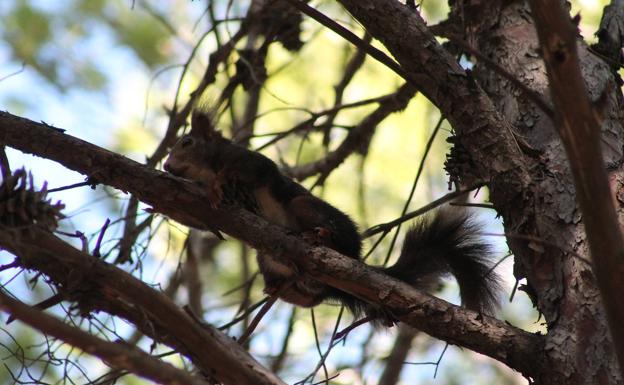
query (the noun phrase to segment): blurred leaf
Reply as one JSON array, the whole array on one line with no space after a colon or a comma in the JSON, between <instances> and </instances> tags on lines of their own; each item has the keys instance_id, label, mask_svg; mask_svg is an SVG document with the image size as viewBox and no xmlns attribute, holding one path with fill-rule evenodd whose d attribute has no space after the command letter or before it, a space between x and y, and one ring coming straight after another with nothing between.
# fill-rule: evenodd
<instances>
[{"instance_id":1,"label":"blurred leaf","mask_svg":"<svg viewBox=\"0 0 624 385\"><path fill-rule=\"evenodd\" d=\"M76 71L80 79L80 86L89 89L94 90L98 90L104 87L106 84L107 79L105 75L95 66L93 62L89 61L84 63L78 63L76 66Z\"/></svg>"},{"instance_id":2,"label":"blurred leaf","mask_svg":"<svg viewBox=\"0 0 624 385\"><path fill-rule=\"evenodd\" d=\"M115 150L123 154L128 154L132 153L139 154L146 154L157 144L156 139L152 133L142 127L138 122L130 126L122 127L114 131L115 139L115 143L113 146Z\"/></svg>"},{"instance_id":3,"label":"blurred leaf","mask_svg":"<svg viewBox=\"0 0 624 385\"><path fill-rule=\"evenodd\" d=\"M25 115L29 110L33 109L36 103L32 100L24 96L16 95L17 96L12 96L5 99L3 108L12 113L18 115Z\"/></svg>"},{"instance_id":4,"label":"blurred leaf","mask_svg":"<svg viewBox=\"0 0 624 385\"><path fill-rule=\"evenodd\" d=\"M113 29L121 43L130 47L136 54L148 67L153 68L167 61L166 52L162 49L169 38L170 34L150 17L137 11L129 11L123 12L116 19L108 18L108 22Z\"/></svg>"},{"instance_id":5,"label":"blurred leaf","mask_svg":"<svg viewBox=\"0 0 624 385\"><path fill-rule=\"evenodd\" d=\"M9 13L4 17L5 25L2 35L4 39L10 46L12 50L12 55L16 61L21 61L33 67L49 80L53 82L57 75L57 67L55 63L50 60L46 60L39 57L42 47L51 40L52 34L52 30L49 19L50 15L32 7L24 1L20 1L18 5L9 11Z\"/></svg>"},{"instance_id":6,"label":"blurred leaf","mask_svg":"<svg viewBox=\"0 0 624 385\"><path fill-rule=\"evenodd\" d=\"M75 9L79 12L85 15L92 16L97 16L101 15L105 6L107 2L106 0L77 0L75 3Z\"/></svg>"},{"instance_id":7,"label":"blurred leaf","mask_svg":"<svg viewBox=\"0 0 624 385\"><path fill-rule=\"evenodd\" d=\"M31 7L22 0L20 3L5 19L5 36L9 42L15 49L16 53L20 54L22 58L32 58L38 53L43 44L49 41L51 37L51 27L49 21L50 15Z\"/></svg>"}]
</instances>

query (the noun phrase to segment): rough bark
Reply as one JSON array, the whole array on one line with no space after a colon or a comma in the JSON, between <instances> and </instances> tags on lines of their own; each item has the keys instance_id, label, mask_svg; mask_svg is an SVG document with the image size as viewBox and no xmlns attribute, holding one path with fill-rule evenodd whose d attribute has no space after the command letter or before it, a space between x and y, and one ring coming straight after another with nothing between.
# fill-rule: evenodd
<instances>
[{"instance_id":1,"label":"rough bark","mask_svg":"<svg viewBox=\"0 0 624 385\"><path fill-rule=\"evenodd\" d=\"M492 73L485 65L477 64L475 71L481 83L518 132L539 155L539 166L533 172L531 189L540 197L533 206L523 208L534 219L524 230L544 242L539 244L510 239L516 258L516 275L518 279L525 277L538 301L538 307L548 321L547 348L549 352L549 364L542 380L546 383L592 383L617 383L621 381L595 278L590 265L575 255L590 259L583 224L576 202L575 190L569 163L553 122L529 101L524 98L516 87ZM539 53L539 44L527 3L517 2L505 7L487 7L490 13L484 18L482 12L488 12L480 7L465 10L463 14L468 26L466 40L474 41L481 52L492 59L531 88L549 98L547 74ZM603 157L609 168L614 181L622 179L622 169L618 166L622 160L621 94L618 90L617 79L604 62L589 52L584 44L579 43L578 47L583 74L592 99L596 101L603 97L604 122L602 128ZM510 218L513 226L516 218ZM618 208L622 216L621 203Z\"/></svg>"},{"instance_id":2,"label":"rough bark","mask_svg":"<svg viewBox=\"0 0 624 385\"><path fill-rule=\"evenodd\" d=\"M576 206L573 181L565 154L551 121L523 93L479 62L475 69L480 86L470 84L469 78L432 38L418 14L394 1L362 1L340 0L347 10L377 39L384 43L414 83L448 118L457 134L459 143L465 148L476 170L457 169L464 180L479 175L487 181L495 207L504 219L510 245L516 256L516 274L518 278L526 277L529 284L527 289L549 322L548 345L543 352L546 363L535 379L543 383L596 383L615 384L621 381L594 275L587 261L588 252L581 218ZM537 92L548 96L546 74L538 51L539 47L526 3L520 2L482 2L456 1L448 25L465 26L463 38ZM604 121L602 131L604 159L611 171L611 178L616 191L621 191L622 132L618 79L600 59L592 55L581 44L580 53L583 71L593 101L603 100ZM481 87L489 93L484 96Z\"/></svg>"},{"instance_id":3,"label":"rough bark","mask_svg":"<svg viewBox=\"0 0 624 385\"><path fill-rule=\"evenodd\" d=\"M542 56L547 69L550 90L555 110L555 124L569 161L574 183L576 198L582 216L591 257L594 281L600 292L611 336L611 342L619 360L620 367L624 370L624 330L621 326L624 322L624 302L621 297L611 294L624 292L624 242L613 202L613 198L601 149L601 113L604 106L599 102L594 105L589 99L580 68L575 27L559 2L530 1L532 14L538 33ZM603 89L604 97L608 90ZM601 70L600 74L609 74Z\"/></svg>"},{"instance_id":4,"label":"rough bark","mask_svg":"<svg viewBox=\"0 0 624 385\"><path fill-rule=\"evenodd\" d=\"M503 203L510 212L499 211L502 217L522 214L516 211L512 202L529 202L533 199L526 194L526 187L530 182L529 170L532 164L521 157L521 150L514 136L511 124L506 121L471 75L461 68L453 56L437 42L418 13L394 0L373 1L339 0L342 5L377 39L393 54L406 73L406 78L436 105L450 122L457 134L458 145L469 151L469 162L460 166L464 172L463 183L472 184L476 181L487 181L491 187L492 200Z\"/></svg>"}]
</instances>

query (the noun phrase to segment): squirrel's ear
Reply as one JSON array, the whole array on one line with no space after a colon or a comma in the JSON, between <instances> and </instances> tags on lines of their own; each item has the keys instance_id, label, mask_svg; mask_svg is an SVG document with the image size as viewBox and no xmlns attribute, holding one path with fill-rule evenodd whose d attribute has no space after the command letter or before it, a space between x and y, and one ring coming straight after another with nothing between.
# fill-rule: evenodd
<instances>
[{"instance_id":1,"label":"squirrel's ear","mask_svg":"<svg viewBox=\"0 0 624 385\"><path fill-rule=\"evenodd\" d=\"M218 133L213 122L211 115L205 111L195 110L192 114L190 135L198 137L202 137L208 139L212 137Z\"/></svg>"}]
</instances>

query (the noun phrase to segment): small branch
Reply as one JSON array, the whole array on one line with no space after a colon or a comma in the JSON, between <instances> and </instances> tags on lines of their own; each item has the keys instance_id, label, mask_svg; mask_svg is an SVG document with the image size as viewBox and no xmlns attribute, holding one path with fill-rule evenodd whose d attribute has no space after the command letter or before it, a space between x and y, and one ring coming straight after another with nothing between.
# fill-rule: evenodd
<instances>
[{"instance_id":1,"label":"small branch","mask_svg":"<svg viewBox=\"0 0 624 385\"><path fill-rule=\"evenodd\" d=\"M357 328L358 327L373 321L373 318L372 318L368 316L365 317L360 319L354 322L347 327L340 331L336 333L334 338L337 340L345 339L351 331Z\"/></svg>"},{"instance_id":2,"label":"small branch","mask_svg":"<svg viewBox=\"0 0 624 385\"><path fill-rule=\"evenodd\" d=\"M202 297L203 290L202 285L202 281L200 277L200 261L202 256L196 254L197 249L201 250L202 253L212 253L215 243L210 243L209 247L202 247L205 245L201 240L199 232L195 230L191 230L189 235L186 240L185 244L186 252L186 260L183 267L183 274L188 293L188 300L190 308L194 313L200 316L203 314ZM202 246L200 249L199 245L193 245L193 241L198 243Z\"/></svg>"},{"instance_id":3,"label":"small branch","mask_svg":"<svg viewBox=\"0 0 624 385\"><path fill-rule=\"evenodd\" d=\"M435 140L444 120L443 116L440 116L437 123L431 133L427 142L414 179L410 191L402 209L401 216L405 215L410 205L413 198L425 165L426 160ZM399 224L396 231L394 233L383 262L383 266L387 266L399 235L401 224Z\"/></svg>"},{"instance_id":4,"label":"small branch","mask_svg":"<svg viewBox=\"0 0 624 385\"><path fill-rule=\"evenodd\" d=\"M21 267L21 263L17 258L16 260L8 264L2 265L0 265L0 272L10 269L15 268Z\"/></svg>"},{"instance_id":5,"label":"small branch","mask_svg":"<svg viewBox=\"0 0 624 385\"><path fill-rule=\"evenodd\" d=\"M24 267L44 274L68 300L76 303L81 314L88 314L93 311L103 311L122 318L133 324L144 334L167 345L192 360L195 366L226 384L250 384L283 385L282 381L260 365L232 339L206 324L199 324L175 304L163 293L155 290L136 278L117 267L78 250L46 231L33 226L22 230L14 230L4 227L0 233L0 246L19 257ZM69 290L79 286L80 290Z\"/></svg>"},{"instance_id":6,"label":"small branch","mask_svg":"<svg viewBox=\"0 0 624 385\"><path fill-rule=\"evenodd\" d=\"M350 59L344 68L341 80L334 87L334 102L333 107L341 105L343 101L344 92L364 63L366 58L366 52L361 49L357 49L354 55ZM320 126L320 130L324 132L323 142L324 146L328 146L330 141L330 133L335 120L338 114L338 109L336 111L328 115L326 121ZM366 33L363 38L364 43L370 44L372 37Z\"/></svg>"},{"instance_id":7,"label":"small branch","mask_svg":"<svg viewBox=\"0 0 624 385\"><path fill-rule=\"evenodd\" d=\"M484 184L480 183L464 189L449 193L433 201L419 209L406 214L392 221L374 226L364 231L361 237L366 238L382 232L388 232L393 228L409 220L424 214L438 207L459 197L483 186Z\"/></svg>"},{"instance_id":8,"label":"small branch","mask_svg":"<svg viewBox=\"0 0 624 385\"><path fill-rule=\"evenodd\" d=\"M93 185L93 181L84 181L86 182L81 182L77 183L48 190L48 193L63 191L75 188Z\"/></svg>"},{"instance_id":9,"label":"small branch","mask_svg":"<svg viewBox=\"0 0 624 385\"><path fill-rule=\"evenodd\" d=\"M9 179L12 174L8 158L5 151L4 146L0 146L0 174L2 177L3 181Z\"/></svg>"},{"instance_id":10,"label":"small branch","mask_svg":"<svg viewBox=\"0 0 624 385\"><path fill-rule=\"evenodd\" d=\"M394 97L396 93L389 94L362 100L356 102L339 105L333 107L319 112L313 112L308 110L304 110L311 116L309 118L299 123L289 130L272 134L265 134L262 136L275 135L272 139L255 149L255 151L260 151L270 146L292 134L315 128L313 125L318 119L324 116L333 114L344 109L355 108L375 103L383 103L386 99ZM254 117L256 119L268 113L265 113ZM250 138L243 138L240 140L247 140Z\"/></svg>"},{"instance_id":11,"label":"small branch","mask_svg":"<svg viewBox=\"0 0 624 385\"><path fill-rule=\"evenodd\" d=\"M231 321L225 324L218 327L218 330L226 330L238 323L244 320L257 308L263 305L269 301L271 297L266 297L261 300L250 306L246 309L244 311L241 315L235 318Z\"/></svg>"},{"instance_id":12,"label":"small branch","mask_svg":"<svg viewBox=\"0 0 624 385\"><path fill-rule=\"evenodd\" d=\"M245 22L241 27L230 41L220 47L210 55L210 61L200 83L192 93L188 101L179 112L174 107L165 135L157 148L147 161L147 165L153 167L165 156L175 140L178 129L185 123L192 110L195 106L195 103L207 87L215 81L219 66L230 54L234 49L237 42L243 38L248 31L244 28ZM189 63L186 63L185 70L187 69ZM180 83L182 82L183 78L181 78Z\"/></svg>"},{"instance_id":13,"label":"small branch","mask_svg":"<svg viewBox=\"0 0 624 385\"><path fill-rule=\"evenodd\" d=\"M26 63L22 61L20 69L6 75L0 77L0 82L1 82L9 78L17 75L23 72L25 72L24 71L26 67Z\"/></svg>"},{"instance_id":14,"label":"small branch","mask_svg":"<svg viewBox=\"0 0 624 385\"><path fill-rule=\"evenodd\" d=\"M322 25L330 29L357 47L364 51L372 57L388 67L404 79L409 79L405 72L398 63L380 50L376 48L350 31L319 11L309 5L303 1L297 0L284 0L291 4L291 5L318 22Z\"/></svg>"},{"instance_id":15,"label":"small branch","mask_svg":"<svg viewBox=\"0 0 624 385\"><path fill-rule=\"evenodd\" d=\"M440 110L442 115L451 124L462 147L466 149L472 165L471 169L477 171L479 175L468 175L469 180L463 180L468 185L478 180L487 181L490 188L491 198L505 220L513 214L507 207L515 207L518 200L529 201L534 198L527 196L532 179L529 171L534 161L524 156L513 134L513 127L493 104L489 97L477 83L474 78L461 67L457 61L436 39L420 15L397 0L337 0L375 39L381 42L400 64L410 82ZM508 180L515 180L509 185Z\"/></svg>"},{"instance_id":16,"label":"small branch","mask_svg":"<svg viewBox=\"0 0 624 385\"><path fill-rule=\"evenodd\" d=\"M105 341L79 329L65 324L59 320L37 309L28 306L7 296L4 292L0 290L0 307L9 313L15 318L48 335L59 339L101 359L113 368L127 370L147 379L163 384L179 384L206 385L206 383L184 371L176 368L169 364L161 361L134 347Z\"/></svg>"},{"instance_id":17,"label":"small branch","mask_svg":"<svg viewBox=\"0 0 624 385\"><path fill-rule=\"evenodd\" d=\"M132 262L132 248L140 232L136 231L136 218L139 201L135 196L131 196L128 202L128 205L125 211L124 220L124 225L123 234L118 244L119 248L115 261L116 264L122 264L128 262Z\"/></svg>"},{"instance_id":18,"label":"small branch","mask_svg":"<svg viewBox=\"0 0 624 385\"><path fill-rule=\"evenodd\" d=\"M248 339L256 328L261 320L275 303L278 298L276 295L272 295L264 304L258 313L253 319L245 331L240 337L238 341L240 345L245 345Z\"/></svg>"},{"instance_id":19,"label":"small branch","mask_svg":"<svg viewBox=\"0 0 624 385\"><path fill-rule=\"evenodd\" d=\"M299 385L311 382L321 368L324 370L326 380L321 382L328 384L328 374L327 367L325 363L331 351L340 342L335 339L336 332L343 314L344 312L344 307L342 307L338 315L332 334L332 338L329 343L325 352L321 351L320 343L316 323L314 309L310 309L310 313L315 340L316 349L320 357L319 361L316 366L315 369L302 380L295 383L295 385Z\"/></svg>"},{"instance_id":20,"label":"small branch","mask_svg":"<svg viewBox=\"0 0 624 385\"><path fill-rule=\"evenodd\" d=\"M105 233L110 223L111 222L109 218L107 218L99 233L94 249L93 254L95 257L100 258L101 254L100 250L102 241Z\"/></svg>"},{"instance_id":21,"label":"small branch","mask_svg":"<svg viewBox=\"0 0 624 385\"><path fill-rule=\"evenodd\" d=\"M336 168L352 153L358 150L364 145L368 143L379 123L392 113L405 109L405 108L416 92L414 88L409 84L405 84L390 97L386 98L380 102L378 107L370 114L356 127L349 131L348 135L338 147L321 159L301 166L286 169L285 172L289 175L297 179L301 180L320 172L323 181L329 173Z\"/></svg>"}]
</instances>

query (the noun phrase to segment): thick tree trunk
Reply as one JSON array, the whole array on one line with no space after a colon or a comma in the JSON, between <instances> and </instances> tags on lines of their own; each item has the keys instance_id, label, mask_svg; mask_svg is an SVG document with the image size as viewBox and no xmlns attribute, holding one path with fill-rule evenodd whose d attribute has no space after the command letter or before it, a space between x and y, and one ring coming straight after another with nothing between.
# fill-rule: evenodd
<instances>
[{"instance_id":1,"label":"thick tree trunk","mask_svg":"<svg viewBox=\"0 0 624 385\"><path fill-rule=\"evenodd\" d=\"M479 63L474 67L477 78L498 108L513 125L517 133L534 150L539 163L532 171L532 193L536 198L532 207L524 207L524 213L532 219L521 224L516 217L508 217L505 225L509 232L536 237L540 242L532 242L511 236L509 240L516 257L516 278L526 278L548 325L546 349L549 365L545 366L539 382L546 383L599 383L610 384L621 383L617 362L608 331L607 322L594 276L589 263L590 257L581 215L576 204L575 190L567 157L552 120L512 84L493 73L485 64ZM507 6L493 7L491 2L483 9L477 7L464 9L463 16L466 23L466 39L475 43L477 49L512 74L530 88L548 99L548 80L539 49L539 44L528 6L522 2L515 2ZM605 114L602 129L603 154L614 181L622 179L622 146L624 134L621 123L621 96L616 77L601 59L589 52L586 45L579 41L579 51L582 69L591 97L595 103L601 96ZM482 16L485 11L492 12L486 17ZM623 207L620 203L619 212L621 217ZM461 16L456 7L454 15Z\"/></svg>"},{"instance_id":2,"label":"thick tree trunk","mask_svg":"<svg viewBox=\"0 0 624 385\"><path fill-rule=\"evenodd\" d=\"M543 384L619 384L622 380L590 259L581 216L576 204L575 190L567 157L550 115L536 106L535 100L493 71L491 66L479 62L473 67L479 86L470 85L469 75L465 78L444 59L445 55L428 36L421 17L394 1L362 1L340 0L346 9L388 48L407 73L410 80L438 106L454 127L457 136L456 141L472 159L472 169L458 167L453 170L459 178L468 181L481 178L488 182L493 203L504 219L509 243L516 256L516 278L527 278L526 290L548 322L547 343L542 353L544 366L534 368L534 380ZM525 2L487 2L455 1L449 21L444 24L450 36L461 38L548 101L548 82L529 8ZM581 41L579 47L582 67L591 98L603 111L602 139L604 159L609 168L616 193L622 189L622 142L623 136L619 79L603 61L589 52ZM620 199L617 207L621 218L622 208ZM439 92L447 86L448 92Z\"/></svg>"}]
</instances>

